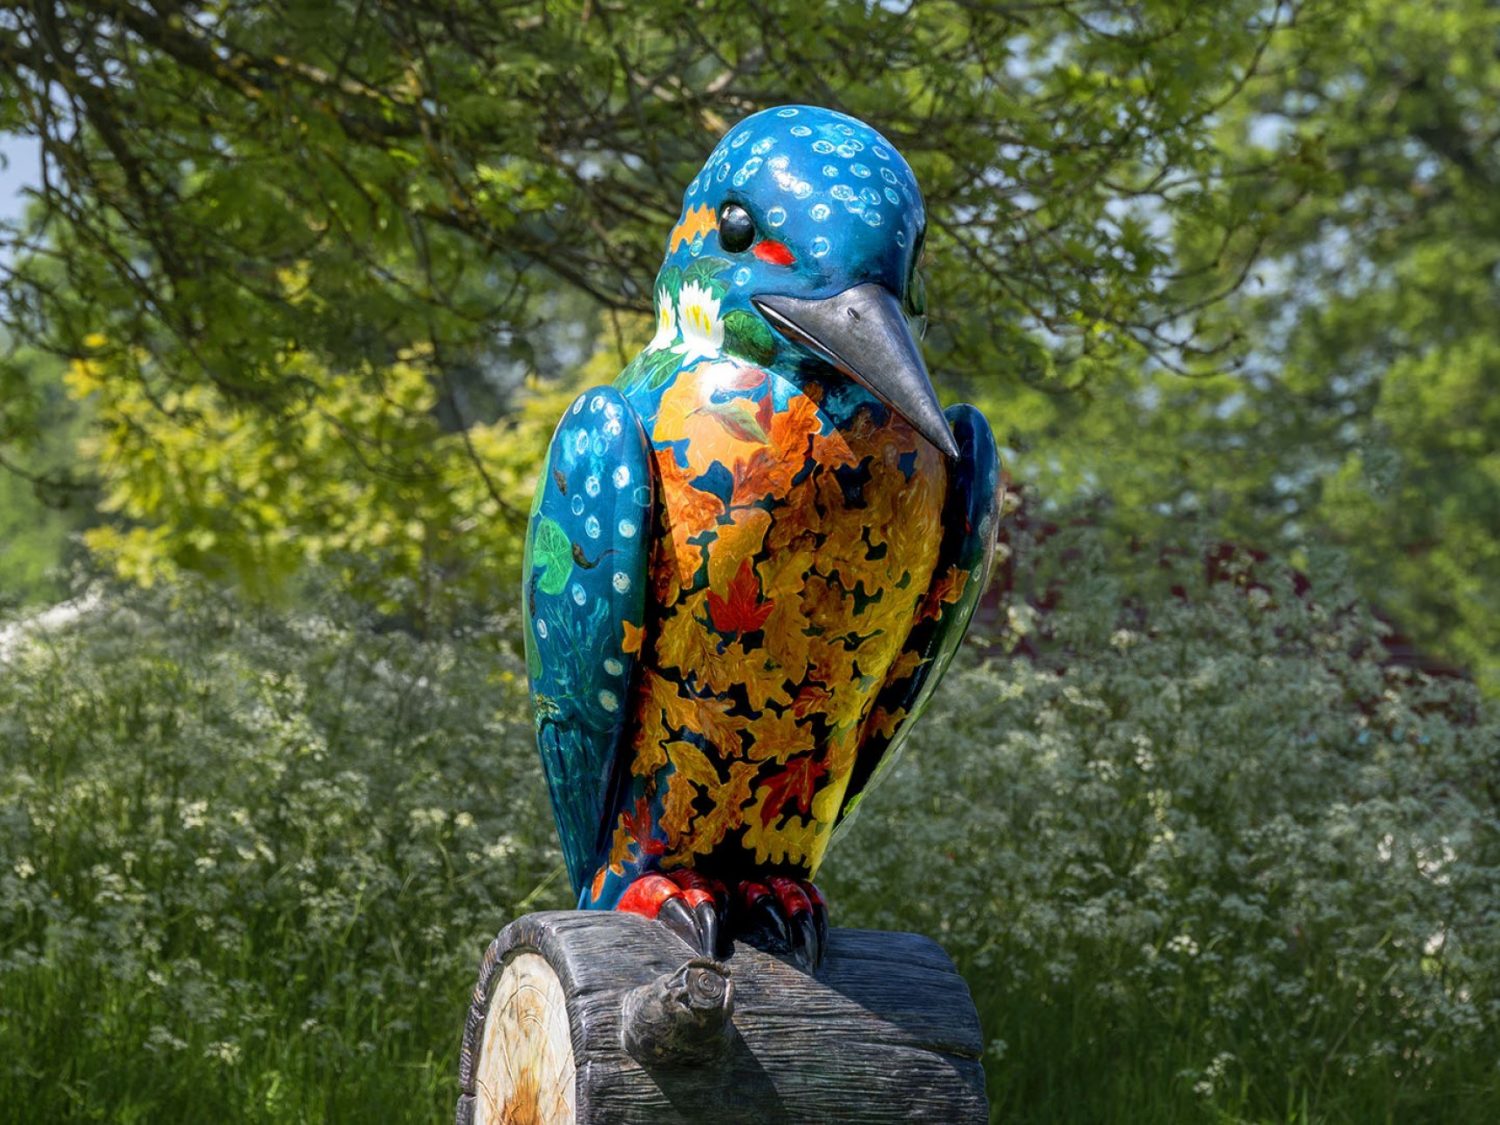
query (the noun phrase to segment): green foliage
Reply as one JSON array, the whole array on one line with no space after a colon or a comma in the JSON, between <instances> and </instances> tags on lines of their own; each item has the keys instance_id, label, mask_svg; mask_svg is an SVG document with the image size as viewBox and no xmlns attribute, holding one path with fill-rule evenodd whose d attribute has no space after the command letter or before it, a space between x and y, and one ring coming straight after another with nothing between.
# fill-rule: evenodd
<instances>
[{"instance_id":1,"label":"green foliage","mask_svg":"<svg viewBox=\"0 0 1500 1125\"><path fill-rule=\"evenodd\" d=\"M76 445L88 421L69 401L58 377L62 364L31 350L17 347L0 365L0 608L47 602L62 597L65 587L60 577L65 563L76 553L76 534L94 518L95 495L89 484L75 479Z\"/></svg>"},{"instance_id":2,"label":"green foliage","mask_svg":"<svg viewBox=\"0 0 1500 1125\"><path fill-rule=\"evenodd\" d=\"M1493 389L1500 360L1500 162L1493 125L1500 102L1500 12L1483 0L1421 4L1398 0L1359 0L1334 11L1299 5L1296 19L1274 37L1241 94L1221 107L1213 141L1225 165L1244 172L1221 186L1226 198L1253 191L1264 195L1253 229L1260 253L1246 286L1197 315L1199 331L1238 340L1232 354L1188 363L1189 378L1158 368L1124 369L1077 394L1050 402L995 396L993 415L1011 429L1018 473L1051 493L1085 491L1110 497L1120 522L1144 533L1187 516L1207 517L1227 535L1294 557L1324 542L1345 546L1360 589L1428 650L1465 665L1490 692L1500 691L1500 412ZM1243 262L1219 258L1220 235L1179 219L1171 236L1181 269L1197 274L1205 296L1236 282Z\"/></svg>"},{"instance_id":3,"label":"green foliage","mask_svg":"<svg viewBox=\"0 0 1500 1125\"><path fill-rule=\"evenodd\" d=\"M981 1010L997 1121L1486 1121L1493 1115L1500 1036L1500 819L1494 780L1500 726L1469 686L1381 668L1376 632L1329 561L1300 598L1280 570L1207 586L1193 561L1163 570L1145 553L1124 569L1109 533L1078 526L1041 548L1018 541L1007 608L941 690L906 755L833 849L822 877L839 924L918 930L938 938L959 961ZM250 611L205 588L106 592L71 624L0 635L0 1122L105 1112L110 1120L429 1121L452 1110L461 1015L483 943L515 912L567 904L507 617L482 621L460 635L423 641L382 629L346 599L298 613ZM1068 591L1049 615L1029 607L1065 571ZM1027 640L1037 660L995 653Z\"/></svg>"},{"instance_id":4,"label":"green foliage","mask_svg":"<svg viewBox=\"0 0 1500 1125\"><path fill-rule=\"evenodd\" d=\"M0 638L0 979L0 1122L49 1119L302 1121L433 1120L451 1112L460 1015L482 948L508 917L538 905L560 906L561 867L523 706L523 673L506 651L507 619L486 620L454 640L419 642L400 632L376 632L348 602L297 615L255 615L204 590L183 589L101 597L67 628Z\"/></svg>"},{"instance_id":5,"label":"green foliage","mask_svg":"<svg viewBox=\"0 0 1500 1125\"><path fill-rule=\"evenodd\" d=\"M85 537L90 547L124 576L146 584L184 569L233 578L253 592L272 593L308 562L341 562L356 581L361 557L379 554L378 582L404 578L417 585L440 575L478 589L513 580L521 547L518 530L550 419L538 412L444 436L437 418L431 356L418 352L400 355L391 365L344 375L322 369L310 355L283 357L314 388L298 409L273 415L235 403L209 385L170 392L158 404L138 380L111 376L107 360L77 360L69 367L68 386L99 413L102 422L86 447L103 463L132 467L110 476L101 507L126 518L94 528ZM428 613L431 600L420 595L403 609Z\"/></svg>"},{"instance_id":6,"label":"green foliage","mask_svg":"<svg viewBox=\"0 0 1500 1125\"><path fill-rule=\"evenodd\" d=\"M1486 0L864 5L825 0L722 6L250 1L231 5L39 4L0 13L0 131L46 139L46 177L26 222L0 230L0 461L33 477L0 476L0 601L43 599L72 536L146 591L116 592L59 632L0 634L0 1121L107 1114L121 1120L339 1121L448 1113L460 1009L481 944L515 910L563 903L554 843L501 607L514 598L524 512L552 424L573 387L610 380L650 334L651 284L681 188L728 123L768 103L809 100L868 118L910 156L930 203L928 359L943 390L981 398L1016 475L1061 507L1084 495L1103 530L1072 529L1047 553L1020 544L1019 588L988 640L1040 652L956 672L826 871L840 922L930 931L958 956L983 1012L996 1115L1020 1120L1490 1120L1498 1103L1496 718L1465 684L1382 669L1361 595L1495 690L1500 683L1500 405L1497 9ZM1308 564L1316 584L1305 598L1276 570L1260 588L1144 566L1128 540L1151 542L1186 522ZM268 596L302 589L304 609L250 610L191 583L197 573ZM729 321L725 338L752 358L766 347L758 321ZM649 385L677 358L658 352L632 374ZM573 564L543 544L544 583Z\"/></svg>"},{"instance_id":7,"label":"green foliage","mask_svg":"<svg viewBox=\"0 0 1500 1125\"><path fill-rule=\"evenodd\" d=\"M957 959L973 990L991 1046L985 1061L997 1121L1488 1121L1500 1100L1500 794L1495 785L1500 720L1468 684L1380 666L1379 627L1360 609L1333 558L1314 570L1312 592L1299 598L1287 571L1268 567L1252 581L1205 583L1195 551L1157 573L1152 559L1128 582L1109 536L1075 527L1038 552L1021 544L1019 590L1038 596L1067 573L1058 609L1040 616L1018 597L993 640L1003 645L1031 641L1039 659L999 658L949 677L902 760L831 855L826 887L842 921L931 932Z\"/></svg>"},{"instance_id":8,"label":"green foliage","mask_svg":"<svg viewBox=\"0 0 1500 1125\"><path fill-rule=\"evenodd\" d=\"M912 159L930 203L935 367L941 372L998 372L1030 383L1077 382L1141 352L1180 352L1158 328L1186 298L1164 245L1149 237L1130 200L1162 175L1175 185L1157 208L1228 239L1227 261L1242 259L1258 195L1221 196L1211 114L1274 31L1260 3L1110 5L1088 0L1025 9L942 3L902 7L782 0L759 6L448 4L300 0L287 4L11 8L0 21L0 128L45 139L46 173L0 307L15 338L95 369L87 383L102 434L86 458L112 499L93 546L122 572L142 579L189 568L274 586L300 567L345 550L426 590L474 570L465 590L489 604L513 586L516 557L499 542L510 494L490 458L461 437L496 421L525 373L569 377L603 337L615 374L646 336L651 284L682 187L729 122L766 103L811 100L872 120Z\"/></svg>"},{"instance_id":9,"label":"green foliage","mask_svg":"<svg viewBox=\"0 0 1500 1125\"><path fill-rule=\"evenodd\" d=\"M1262 151L1274 161L1301 149L1312 153L1320 175L1319 187L1273 231L1268 284L1244 304L1264 355L1255 366L1280 368L1280 379L1251 378L1248 408L1288 434L1276 442L1293 518L1317 523L1348 546L1364 585L1420 640L1468 665L1490 690L1500 692L1500 402L1494 393L1500 350L1500 157L1492 122L1500 99L1500 10L1479 0L1423 5L1367 0L1344 22L1290 40L1285 53L1312 71L1299 79L1275 68L1242 114L1281 129L1282 139ZM1400 47L1383 56L1363 49L1373 35Z\"/></svg>"},{"instance_id":10,"label":"green foliage","mask_svg":"<svg viewBox=\"0 0 1500 1125\"><path fill-rule=\"evenodd\" d=\"M54 600L63 593L61 585L53 574L67 551L71 519L65 514L54 511L39 499L31 482L0 469L0 550L0 600L11 605L26 604Z\"/></svg>"},{"instance_id":11,"label":"green foliage","mask_svg":"<svg viewBox=\"0 0 1500 1125\"><path fill-rule=\"evenodd\" d=\"M492 606L514 590L519 520L544 435L505 429L527 375L570 384L588 355L596 380L611 378L647 338L651 285L682 186L726 124L765 104L804 99L871 119L909 155L929 198L930 364L943 390L979 398L1000 430L1014 474L1058 499L1103 495L1138 534L1188 515L1293 557L1324 541L1347 546L1359 584L1427 648L1464 663L1489 690L1500 690L1500 487L1494 395L1500 168L1490 126L1500 95L1496 10L1484 0L1113 5L1091 0L1040 5L774 3L743 7L447 4L299 3L13 9L0 24L0 129L45 140L47 177L27 222L0 234L16 256L0 295L6 341L92 370L73 384L99 428L77 466L107 500L89 545L121 573L147 581L189 568L274 592L307 565L337 560L365 586L404 576L416 618L435 616L434 591ZM48 427L35 405L57 392L56 366L14 361L0 360L0 453L36 471L8 447ZM60 525L12 549L32 583ZM754 317L726 323L727 339L753 358L766 348ZM655 355L630 374L638 386L663 379L670 356Z\"/></svg>"}]
</instances>

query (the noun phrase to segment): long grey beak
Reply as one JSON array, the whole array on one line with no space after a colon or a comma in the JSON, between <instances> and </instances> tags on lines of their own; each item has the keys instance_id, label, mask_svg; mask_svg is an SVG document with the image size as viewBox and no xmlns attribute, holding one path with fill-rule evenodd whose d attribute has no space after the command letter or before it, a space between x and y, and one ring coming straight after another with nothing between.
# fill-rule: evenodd
<instances>
[{"instance_id":1,"label":"long grey beak","mask_svg":"<svg viewBox=\"0 0 1500 1125\"><path fill-rule=\"evenodd\" d=\"M918 347L895 296L881 284L863 283L828 298L810 299L773 295L753 296L753 304L782 334L819 352L908 421L924 437L951 459L958 459L959 449L942 411Z\"/></svg>"}]
</instances>

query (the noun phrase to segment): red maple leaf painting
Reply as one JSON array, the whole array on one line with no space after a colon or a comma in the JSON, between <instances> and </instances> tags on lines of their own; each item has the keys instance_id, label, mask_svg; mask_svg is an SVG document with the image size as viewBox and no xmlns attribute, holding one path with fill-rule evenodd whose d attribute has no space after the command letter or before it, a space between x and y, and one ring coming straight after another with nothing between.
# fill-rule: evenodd
<instances>
[{"instance_id":1,"label":"red maple leaf painting","mask_svg":"<svg viewBox=\"0 0 1500 1125\"><path fill-rule=\"evenodd\" d=\"M715 629L724 634L754 632L762 627L774 608L774 600L760 601L759 584L751 565L749 558L743 560L735 576L729 585L727 599L710 590L706 597L711 620Z\"/></svg>"},{"instance_id":2,"label":"red maple leaf painting","mask_svg":"<svg viewBox=\"0 0 1500 1125\"><path fill-rule=\"evenodd\" d=\"M642 856L663 854L667 848L664 842L652 836L652 820L647 799L638 797L633 815L627 811L621 815L627 830L640 846Z\"/></svg>"},{"instance_id":3,"label":"red maple leaf painting","mask_svg":"<svg viewBox=\"0 0 1500 1125\"><path fill-rule=\"evenodd\" d=\"M761 809L762 826L768 826L781 815L784 808L790 801L795 800L799 811L804 817L810 814L811 806L815 793L817 780L827 772L827 764L807 754L788 763L782 772L769 778L766 783L769 793Z\"/></svg>"}]
</instances>

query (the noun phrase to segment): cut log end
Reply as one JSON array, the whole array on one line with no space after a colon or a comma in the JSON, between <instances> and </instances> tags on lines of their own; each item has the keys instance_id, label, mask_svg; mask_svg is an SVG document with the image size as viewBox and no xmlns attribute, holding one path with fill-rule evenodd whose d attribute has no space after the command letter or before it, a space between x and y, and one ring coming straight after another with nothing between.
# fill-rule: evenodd
<instances>
[{"instance_id":1,"label":"cut log end","mask_svg":"<svg viewBox=\"0 0 1500 1125\"><path fill-rule=\"evenodd\" d=\"M977 1016L964 983L937 944L912 934L833 930L823 966L814 976L783 960L738 943L725 964L695 957L665 926L618 912L559 911L525 916L505 928L486 952L467 1021L460 1063L459 1125L506 1123L624 1122L658 1125L709 1120L731 1122L883 1122L930 1120L976 1125L987 1120Z\"/></svg>"},{"instance_id":2,"label":"cut log end","mask_svg":"<svg viewBox=\"0 0 1500 1125\"><path fill-rule=\"evenodd\" d=\"M733 985L724 964L696 957L675 970L627 993L622 1002L622 1047L636 1060L647 1065L687 1065L710 1062L723 1056L728 1046L732 1029Z\"/></svg>"},{"instance_id":3,"label":"cut log end","mask_svg":"<svg viewBox=\"0 0 1500 1125\"><path fill-rule=\"evenodd\" d=\"M523 950L506 962L485 1015L483 1044L474 1078L472 1125L545 1125L576 1120L575 1066L565 993L556 973L539 954Z\"/></svg>"}]
</instances>

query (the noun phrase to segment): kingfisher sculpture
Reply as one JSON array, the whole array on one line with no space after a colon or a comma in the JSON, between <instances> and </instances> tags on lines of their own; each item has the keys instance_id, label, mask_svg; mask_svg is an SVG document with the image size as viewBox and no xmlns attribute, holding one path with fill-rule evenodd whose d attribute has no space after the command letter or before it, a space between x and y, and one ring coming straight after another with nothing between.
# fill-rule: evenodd
<instances>
[{"instance_id":1,"label":"kingfisher sculpture","mask_svg":"<svg viewBox=\"0 0 1500 1125\"><path fill-rule=\"evenodd\" d=\"M996 531L999 461L988 422L970 405L941 410L919 350L926 308L919 268L925 233L925 207L912 171L888 141L863 122L827 109L789 105L748 116L725 135L689 185L654 286L657 333L612 385L585 391L566 411L551 444L529 522L524 585L527 658L539 745L569 874L582 908L629 910L662 920L708 957L733 935L816 966L827 938L827 907L812 882L832 836L889 763L958 647L986 581Z\"/></svg>"}]
</instances>

